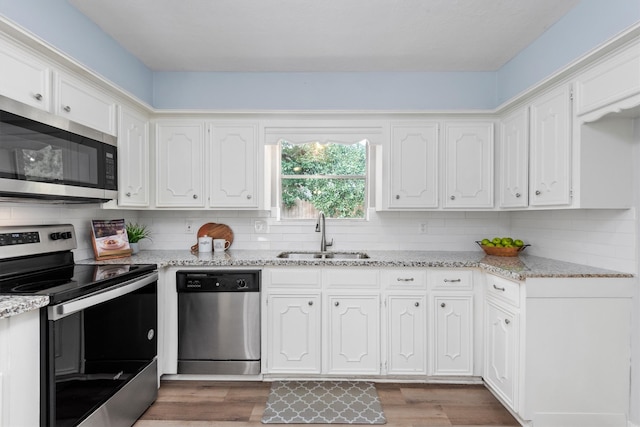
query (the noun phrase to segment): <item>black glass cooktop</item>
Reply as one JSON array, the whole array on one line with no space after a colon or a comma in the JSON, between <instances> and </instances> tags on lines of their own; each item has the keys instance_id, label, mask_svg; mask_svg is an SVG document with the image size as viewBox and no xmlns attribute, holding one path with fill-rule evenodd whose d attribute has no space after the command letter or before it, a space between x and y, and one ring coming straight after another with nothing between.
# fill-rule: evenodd
<instances>
[{"instance_id":1,"label":"black glass cooktop","mask_svg":"<svg viewBox=\"0 0 640 427\"><path fill-rule=\"evenodd\" d=\"M87 294L114 286L143 275L156 269L156 264L143 264L133 265L121 264L99 265L89 265L71 264L32 273L22 274L18 276L6 278L0 281L0 294L21 295L45 295L50 297L50 304L62 302L77 298Z\"/></svg>"}]
</instances>

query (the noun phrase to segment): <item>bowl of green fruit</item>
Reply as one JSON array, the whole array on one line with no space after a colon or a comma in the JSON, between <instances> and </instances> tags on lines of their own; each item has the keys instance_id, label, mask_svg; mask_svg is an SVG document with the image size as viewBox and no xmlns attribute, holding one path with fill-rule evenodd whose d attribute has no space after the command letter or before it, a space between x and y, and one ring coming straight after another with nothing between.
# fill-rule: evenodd
<instances>
[{"instance_id":1,"label":"bowl of green fruit","mask_svg":"<svg viewBox=\"0 0 640 427\"><path fill-rule=\"evenodd\" d=\"M486 238L476 242L484 251L488 255L508 257L514 257L530 245L526 244L520 239L514 239L510 237L496 237L492 239Z\"/></svg>"}]
</instances>

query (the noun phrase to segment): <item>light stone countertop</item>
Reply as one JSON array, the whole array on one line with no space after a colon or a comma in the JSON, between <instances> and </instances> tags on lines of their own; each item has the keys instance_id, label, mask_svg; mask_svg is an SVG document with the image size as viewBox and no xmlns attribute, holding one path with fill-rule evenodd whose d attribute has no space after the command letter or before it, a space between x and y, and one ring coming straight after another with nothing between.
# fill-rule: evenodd
<instances>
[{"instance_id":1,"label":"light stone countertop","mask_svg":"<svg viewBox=\"0 0 640 427\"><path fill-rule=\"evenodd\" d=\"M49 296L16 296L0 295L0 319L6 318L44 307L49 303Z\"/></svg>"},{"instance_id":2,"label":"light stone countertop","mask_svg":"<svg viewBox=\"0 0 640 427\"><path fill-rule=\"evenodd\" d=\"M189 251L153 250L143 251L130 257L103 261L86 260L76 261L79 263L134 264L157 264L159 268L166 267L186 267L190 266L203 267L238 267L315 266L370 267L384 268L389 267L411 267L418 268L433 267L456 268L480 268L488 272L512 279L523 280L530 278L546 278L633 277L631 274L522 254L517 257L504 257L488 256L479 251L461 252L417 251L365 251L370 257L366 259L278 259L279 250L229 250L222 254L193 254Z\"/></svg>"},{"instance_id":3,"label":"light stone countertop","mask_svg":"<svg viewBox=\"0 0 640 427\"><path fill-rule=\"evenodd\" d=\"M366 251L370 258L365 259L277 259L280 250L230 250L221 254L193 254L187 250L150 250L129 257L100 261L96 261L92 259L76 260L77 264L157 264L159 268L170 267L238 267L313 266L368 267L386 268L401 267L424 268L479 268L490 273L514 280L525 280L529 278L631 278L631 274L522 254L517 257L506 257L486 256L482 251L456 252L422 251ZM48 297L28 296L0 296L0 319L48 305Z\"/></svg>"}]
</instances>

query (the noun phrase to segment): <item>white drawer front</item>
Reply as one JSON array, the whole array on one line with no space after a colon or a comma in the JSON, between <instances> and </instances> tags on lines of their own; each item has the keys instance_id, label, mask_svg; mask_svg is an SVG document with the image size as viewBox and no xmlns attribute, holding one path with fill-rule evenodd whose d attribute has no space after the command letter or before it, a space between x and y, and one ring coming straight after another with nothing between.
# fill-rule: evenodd
<instances>
[{"instance_id":1,"label":"white drawer front","mask_svg":"<svg viewBox=\"0 0 640 427\"><path fill-rule=\"evenodd\" d=\"M495 276L487 274L486 290L488 296L494 297L505 301L517 307L520 305L520 288L519 283Z\"/></svg>"},{"instance_id":2,"label":"white drawer front","mask_svg":"<svg viewBox=\"0 0 640 427\"><path fill-rule=\"evenodd\" d=\"M382 271L382 283L384 287L394 289L410 289L425 290L427 281L427 272L423 269L391 269Z\"/></svg>"},{"instance_id":3,"label":"white drawer front","mask_svg":"<svg viewBox=\"0 0 640 427\"><path fill-rule=\"evenodd\" d=\"M429 270L428 277L429 289L446 290L451 289L454 290L468 290L473 288L473 273L471 270L455 269L436 269L432 270Z\"/></svg>"},{"instance_id":4,"label":"white drawer front","mask_svg":"<svg viewBox=\"0 0 640 427\"><path fill-rule=\"evenodd\" d=\"M366 268L350 269L328 268L324 270L323 282L329 287L334 288L379 288L379 270Z\"/></svg>"},{"instance_id":5,"label":"white drawer front","mask_svg":"<svg viewBox=\"0 0 640 427\"><path fill-rule=\"evenodd\" d=\"M280 269L264 270L264 274L269 274L269 279L268 283L272 287L320 287L321 281L321 269L305 268L287 268L285 269Z\"/></svg>"}]
</instances>

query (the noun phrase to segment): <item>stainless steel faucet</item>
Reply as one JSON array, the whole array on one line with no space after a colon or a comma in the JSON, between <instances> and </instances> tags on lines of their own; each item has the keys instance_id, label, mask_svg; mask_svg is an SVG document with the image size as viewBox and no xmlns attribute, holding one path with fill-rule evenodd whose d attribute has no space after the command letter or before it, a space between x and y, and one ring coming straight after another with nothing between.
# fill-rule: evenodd
<instances>
[{"instance_id":1,"label":"stainless steel faucet","mask_svg":"<svg viewBox=\"0 0 640 427\"><path fill-rule=\"evenodd\" d=\"M333 246L333 238L330 243L327 243L326 238L325 216L324 212L320 211L319 213L315 231L321 233L321 240L320 244L321 246L320 251L325 252L328 246Z\"/></svg>"}]
</instances>

